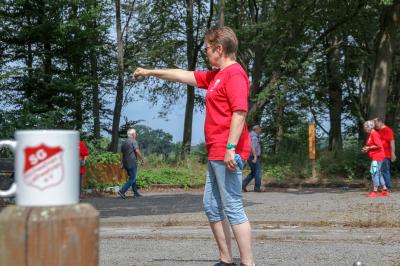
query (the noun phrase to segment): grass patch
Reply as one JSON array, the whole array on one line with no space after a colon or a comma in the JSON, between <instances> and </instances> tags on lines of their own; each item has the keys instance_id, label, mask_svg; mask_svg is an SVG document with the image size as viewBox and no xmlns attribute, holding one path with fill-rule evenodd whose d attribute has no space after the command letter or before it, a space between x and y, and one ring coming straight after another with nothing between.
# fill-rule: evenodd
<instances>
[{"instance_id":1,"label":"grass patch","mask_svg":"<svg viewBox=\"0 0 400 266\"><path fill-rule=\"evenodd\" d=\"M203 170L195 168L177 167L161 167L159 168L147 168L139 170L138 174L137 185L142 188L145 188L150 186L159 184L166 185L178 185L184 187L197 187L203 185L205 181L205 167Z\"/></svg>"}]
</instances>

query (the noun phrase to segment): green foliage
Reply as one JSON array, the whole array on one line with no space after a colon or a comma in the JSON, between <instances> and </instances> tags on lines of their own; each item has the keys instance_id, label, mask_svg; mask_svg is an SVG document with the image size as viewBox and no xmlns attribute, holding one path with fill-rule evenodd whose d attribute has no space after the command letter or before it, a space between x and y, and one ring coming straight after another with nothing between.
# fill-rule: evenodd
<instances>
[{"instance_id":1,"label":"green foliage","mask_svg":"<svg viewBox=\"0 0 400 266\"><path fill-rule=\"evenodd\" d=\"M381 3L385 5L389 5L393 4L393 0L381 0Z\"/></svg>"},{"instance_id":2,"label":"green foliage","mask_svg":"<svg viewBox=\"0 0 400 266\"><path fill-rule=\"evenodd\" d=\"M308 158L307 150L305 153L287 153L281 152L275 155L271 154L263 156L263 173L266 177L274 179L280 181L290 180L294 178L299 179L303 179L307 178L311 176L311 167L310 162Z\"/></svg>"},{"instance_id":3,"label":"green foliage","mask_svg":"<svg viewBox=\"0 0 400 266\"><path fill-rule=\"evenodd\" d=\"M15 121L1 121L0 125L15 129L32 128L81 128L92 115L92 85L97 84L101 92L106 96L108 85L106 80L110 78L110 62L114 61L110 59L109 44L107 34L110 24L107 18L107 1L23 1L5 0L0 7L0 49L1 53L0 66L0 105L5 104L5 109L16 116ZM91 72L93 65L89 54L97 56L98 65L96 76ZM107 100L99 99L99 105L106 106ZM102 108L99 113L103 115L107 108ZM106 62L107 67L100 66Z\"/></svg>"},{"instance_id":4,"label":"green foliage","mask_svg":"<svg viewBox=\"0 0 400 266\"><path fill-rule=\"evenodd\" d=\"M87 161L88 164L119 164L120 162L120 156L118 153L106 152L102 152L98 153L90 154Z\"/></svg>"},{"instance_id":5,"label":"green foliage","mask_svg":"<svg viewBox=\"0 0 400 266\"><path fill-rule=\"evenodd\" d=\"M181 167L162 167L158 168L144 169L139 169L137 183L139 187L147 187L151 185L160 184L175 185L179 185L184 187L199 186L204 184L205 179L205 175L202 173L196 172L190 169Z\"/></svg>"},{"instance_id":6,"label":"green foliage","mask_svg":"<svg viewBox=\"0 0 400 266\"><path fill-rule=\"evenodd\" d=\"M167 133L161 129L151 129L150 127L143 125L139 125L135 126L136 131L137 130L140 147L144 154L161 154L167 157L173 150L173 144L172 142L173 138L171 134Z\"/></svg>"},{"instance_id":7,"label":"green foliage","mask_svg":"<svg viewBox=\"0 0 400 266\"><path fill-rule=\"evenodd\" d=\"M85 187L86 188L92 189L95 188L99 188L100 184L95 178L89 178L87 183Z\"/></svg>"},{"instance_id":8,"label":"green foliage","mask_svg":"<svg viewBox=\"0 0 400 266\"><path fill-rule=\"evenodd\" d=\"M110 142L108 138L101 138L100 140L84 141L87 146L89 150L89 155L87 159L87 164L89 165L104 164L120 164L120 154L107 151L108 145L109 147Z\"/></svg>"},{"instance_id":9,"label":"green foliage","mask_svg":"<svg viewBox=\"0 0 400 266\"><path fill-rule=\"evenodd\" d=\"M208 155L205 143L203 142L199 144L193 147L192 146L191 156L197 158L200 163L204 164L206 163L208 159Z\"/></svg>"},{"instance_id":10,"label":"green foliage","mask_svg":"<svg viewBox=\"0 0 400 266\"><path fill-rule=\"evenodd\" d=\"M31 110L30 104L25 104L22 108L18 110L8 111L2 111L0 114L0 125L3 125L0 134L0 138L12 138L16 130L33 129L71 129L72 125L65 121L65 117L66 109L61 108L50 111L43 114L32 113Z\"/></svg>"},{"instance_id":11,"label":"green foliage","mask_svg":"<svg viewBox=\"0 0 400 266\"><path fill-rule=\"evenodd\" d=\"M353 146L346 147L340 152L336 154L328 151L323 151L319 154L317 162L318 166L318 171L321 175L329 177L340 177L352 179L370 179L369 172L370 160L367 155L360 152L360 146L353 145Z\"/></svg>"},{"instance_id":12,"label":"green foliage","mask_svg":"<svg viewBox=\"0 0 400 266\"><path fill-rule=\"evenodd\" d=\"M329 151L327 146L317 147L316 161L318 177L323 178L327 178L332 180L336 178L353 179L370 179L369 172L370 160L367 155L361 152L361 145L358 140L349 138L348 140L344 141L343 150L336 152L336 153ZM265 156L263 172L269 178L275 179L279 181L297 178L303 179L311 176L311 163L308 157L308 149L306 136L305 132L299 135L293 134L291 139L285 140L281 150L275 154L269 154Z\"/></svg>"},{"instance_id":13,"label":"green foliage","mask_svg":"<svg viewBox=\"0 0 400 266\"><path fill-rule=\"evenodd\" d=\"M264 175L275 180L281 181L285 180L289 180L294 177L297 177L293 171L291 165L287 164L288 165L270 165L263 168L263 175Z\"/></svg>"}]
</instances>

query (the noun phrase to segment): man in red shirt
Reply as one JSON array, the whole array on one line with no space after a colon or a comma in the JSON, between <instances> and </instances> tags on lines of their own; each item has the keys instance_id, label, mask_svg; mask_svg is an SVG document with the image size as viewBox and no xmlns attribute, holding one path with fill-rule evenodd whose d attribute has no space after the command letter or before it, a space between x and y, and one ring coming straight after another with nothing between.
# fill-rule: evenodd
<instances>
[{"instance_id":1,"label":"man in red shirt","mask_svg":"<svg viewBox=\"0 0 400 266\"><path fill-rule=\"evenodd\" d=\"M241 160L248 160L251 149L251 142L245 120L248 109L248 100L250 87L247 75L241 65L236 62L236 56L238 45L236 34L229 27L216 27L207 31L204 38L205 44L204 52L210 65L217 69L210 71L187 71L179 69L168 69L162 70L137 68L133 74L133 78L144 76L151 76L170 81L180 82L192 86L196 86L207 90L206 97L205 140L208 153L208 172L204 191L203 204L219 250L220 262L215 266L234 265L232 257L230 227L234 234L239 250L242 264L248 266L255 266L251 246L251 227L244 210L242 199L242 173L235 159L236 154L240 155Z\"/></svg>"},{"instance_id":2,"label":"man in red shirt","mask_svg":"<svg viewBox=\"0 0 400 266\"><path fill-rule=\"evenodd\" d=\"M396 160L395 149L395 143L393 130L389 126L385 125L383 119L378 117L378 118L374 119L375 124L375 128L379 134L382 142L385 155L382 165L381 170L386 186L390 192L391 186L391 163Z\"/></svg>"}]
</instances>

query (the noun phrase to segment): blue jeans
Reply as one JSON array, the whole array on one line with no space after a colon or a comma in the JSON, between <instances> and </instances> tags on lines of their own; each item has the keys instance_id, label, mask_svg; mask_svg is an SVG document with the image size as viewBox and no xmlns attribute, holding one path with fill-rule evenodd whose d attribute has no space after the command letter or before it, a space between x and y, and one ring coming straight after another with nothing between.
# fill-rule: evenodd
<instances>
[{"instance_id":1,"label":"blue jeans","mask_svg":"<svg viewBox=\"0 0 400 266\"><path fill-rule=\"evenodd\" d=\"M260 190L261 184L261 163L259 157L257 158L256 163L253 163L254 156L252 154L248 160L248 163L250 167L251 171L249 175L243 181L242 185L245 187L246 187L253 178L255 179L254 190Z\"/></svg>"},{"instance_id":2,"label":"blue jeans","mask_svg":"<svg viewBox=\"0 0 400 266\"><path fill-rule=\"evenodd\" d=\"M385 158L383 162L382 161L381 171L383 178L385 182L387 188L390 189L391 187L391 158Z\"/></svg>"},{"instance_id":3,"label":"blue jeans","mask_svg":"<svg viewBox=\"0 0 400 266\"><path fill-rule=\"evenodd\" d=\"M125 168L125 169L127 172L129 177L127 181L123 186L121 190L121 191L124 195L129 188L131 186L134 193L134 194L138 194L136 183L136 177L137 169L137 165L136 165L131 168Z\"/></svg>"},{"instance_id":4,"label":"blue jeans","mask_svg":"<svg viewBox=\"0 0 400 266\"><path fill-rule=\"evenodd\" d=\"M242 199L242 190L241 186L242 182L242 171L237 167L235 171L229 171L223 161L219 160L214 160L212 161L208 161L208 169L204 193L203 200L203 204L207 217L210 222L216 222L224 220L227 217L231 225L241 224L249 221L244 211Z\"/></svg>"},{"instance_id":5,"label":"blue jeans","mask_svg":"<svg viewBox=\"0 0 400 266\"><path fill-rule=\"evenodd\" d=\"M372 161L371 164L370 171L372 178L374 188L375 187L381 186L385 185L385 182L382 176L381 168L382 164L383 161Z\"/></svg>"}]
</instances>

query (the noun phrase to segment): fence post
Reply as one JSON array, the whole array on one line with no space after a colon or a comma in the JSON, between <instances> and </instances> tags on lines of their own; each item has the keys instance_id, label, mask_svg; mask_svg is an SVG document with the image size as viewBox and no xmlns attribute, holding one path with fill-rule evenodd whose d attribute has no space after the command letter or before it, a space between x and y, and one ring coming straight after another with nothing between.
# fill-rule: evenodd
<instances>
[{"instance_id":1,"label":"fence post","mask_svg":"<svg viewBox=\"0 0 400 266\"><path fill-rule=\"evenodd\" d=\"M311 178L312 180L316 180L317 176L316 167L316 161L315 163L316 155L315 134L315 124L313 123L309 123L309 158L311 161L312 172L312 176Z\"/></svg>"},{"instance_id":2,"label":"fence post","mask_svg":"<svg viewBox=\"0 0 400 266\"><path fill-rule=\"evenodd\" d=\"M98 244L99 236L99 214L97 210L89 204L79 204L74 205L55 207L32 207L8 206L1 211L0 216L0 265L31 266L97 266L99 262L99 248Z\"/></svg>"}]
</instances>

